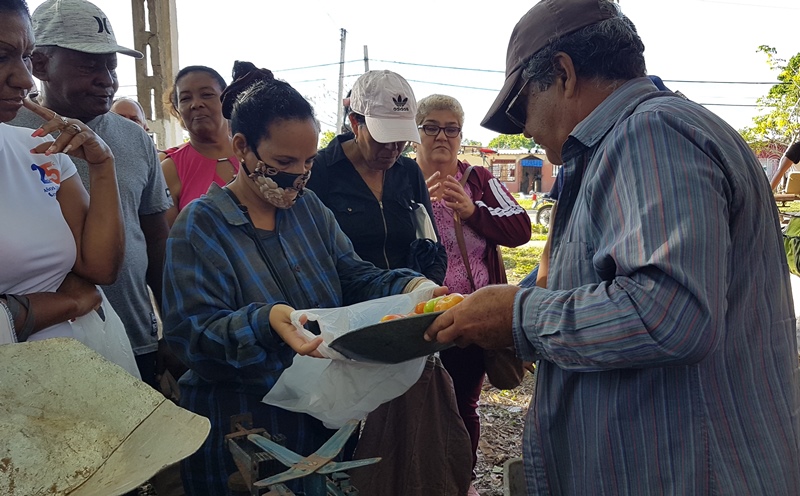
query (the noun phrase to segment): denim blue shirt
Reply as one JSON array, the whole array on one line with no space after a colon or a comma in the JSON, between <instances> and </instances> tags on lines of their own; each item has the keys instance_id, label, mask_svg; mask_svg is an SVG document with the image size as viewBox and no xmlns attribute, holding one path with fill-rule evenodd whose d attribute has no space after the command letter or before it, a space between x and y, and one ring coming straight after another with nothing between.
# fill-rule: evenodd
<instances>
[{"instance_id":1,"label":"denim blue shirt","mask_svg":"<svg viewBox=\"0 0 800 496\"><path fill-rule=\"evenodd\" d=\"M287 303L296 307L306 302L312 307L338 307L402 292L408 282L420 275L407 269L384 270L360 259L328 209L309 190L292 208L277 211L275 232L293 277L276 280L258 246L258 234L232 197L214 183L207 194L188 205L181 213L171 231L167 244L163 306L165 337L176 354L191 370L180 379L184 386L224 383L239 390L266 394L276 382L282 371L291 365L295 353L270 327L269 314L274 303Z\"/></svg>"},{"instance_id":2,"label":"denim blue shirt","mask_svg":"<svg viewBox=\"0 0 800 496\"><path fill-rule=\"evenodd\" d=\"M554 225L547 288L525 288L515 297L514 336L518 352L525 359L538 359L535 394L528 413L524 438L525 468L529 494L617 495L800 494L800 411L797 343L789 278L775 203L759 162L738 133L705 108L654 86L646 77L624 83L575 128L562 148L564 181Z\"/></svg>"}]
</instances>

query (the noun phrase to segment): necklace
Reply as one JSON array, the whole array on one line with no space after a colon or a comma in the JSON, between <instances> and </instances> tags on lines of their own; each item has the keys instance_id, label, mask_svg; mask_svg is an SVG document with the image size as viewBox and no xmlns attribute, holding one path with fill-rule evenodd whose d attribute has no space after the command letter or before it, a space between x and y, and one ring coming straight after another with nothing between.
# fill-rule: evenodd
<instances>
[{"instance_id":1,"label":"necklace","mask_svg":"<svg viewBox=\"0 0 800 496\"><path fill-rule=\"evenodd\" d=\"M362 174L362 177L366 184L378 201L381 201L385 178L385 171L381 171L381 179L380 184L378 188L373 187L366 179Z\"/></svg>"},{"instance_id":2,"label":"necklace","mask_svg":"<svg viewBox=\"0 0 800 496\"><path fill-rule=\"evenodd\" d=\"M217 160L216 158L217 166L223 162L227 162L229 166L232 176L235 176L237 171L236 170L232 162L227 158L218 158Z\"/></svg>"}]
</instances>

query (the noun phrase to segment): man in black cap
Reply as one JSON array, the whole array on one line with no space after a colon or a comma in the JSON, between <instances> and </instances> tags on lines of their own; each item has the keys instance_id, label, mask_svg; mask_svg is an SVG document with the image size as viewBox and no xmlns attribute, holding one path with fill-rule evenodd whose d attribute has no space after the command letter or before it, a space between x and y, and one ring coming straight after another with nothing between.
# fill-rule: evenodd
<instances>
[{"instance_id":1,"label":"man in black cap","mask_svg":"<svg viewBox=\"0 0 800 496\"><path fill-rule=\"evenodd\" d=\"M428 338L494 348L514 345L520 358L537 361L536 390L528 414L523 448L528 494L619 495L682 494L800 494L800 389L794 314L788 273L775 204L758 160L737 132L704 107L655 86L645 73L644 47L633 25L610 0L544 0L535 5L516 25L508 49L506 82L482 125L496 131L533 137L554 164L563 164L563 184L553 227L546 287L491 286L480 290L438 318L427 332Z\"/></svg>"}]
</instances>

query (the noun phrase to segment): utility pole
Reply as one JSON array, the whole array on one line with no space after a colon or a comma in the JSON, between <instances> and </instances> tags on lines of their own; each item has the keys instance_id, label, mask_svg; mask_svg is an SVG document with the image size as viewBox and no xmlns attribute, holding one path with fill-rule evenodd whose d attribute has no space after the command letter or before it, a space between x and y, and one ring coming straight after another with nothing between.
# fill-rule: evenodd
<instances>
[{"instance_id":1,"label":"utility pole","mask_svg":"<svg viewBox=\"0 0 800 496\"><path fill-rule=\"evenodd\" d=\"M364 45L363 50L364 48L364 60L365 72L369 72L369 66L368 49L367 45Z\"/></svg>"},{"instance_id":2,"label":"utility pole","mask_svg":"<svg viewBox=\"0 0 800 496\"><path fill-rule=\"evenodd\" d=\"M336 128L335 133L339 134L343 132L343 88L344 68L345 56L346 34L346 30L341 27L341 39L340 37L341 45L338 90L337 109Z\"/></svg>"},{"instance_id":3,"label":"utility pole","mask_svg":"<svg viewBox=\"0 0 800 496\"><path fill-rule=\"evenodd\" d=\"M180 121L164 110L164 94L168 90L178 69L178 41L176 0L131 0L134 40L135 48L146 56L142 59L137 59L135 63L137 88L137 99L144 109L149 128L154 132L158 148L163 149L181 144L183 139Z\"/></svg>"}]
</instances>

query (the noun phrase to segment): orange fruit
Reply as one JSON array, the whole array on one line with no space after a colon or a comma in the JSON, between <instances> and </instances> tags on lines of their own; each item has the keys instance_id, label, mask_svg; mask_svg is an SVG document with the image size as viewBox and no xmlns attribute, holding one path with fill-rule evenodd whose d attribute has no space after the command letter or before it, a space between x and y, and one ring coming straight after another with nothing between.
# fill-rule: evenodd
<instances>
[{"instance_id":1,"label":"orange fruit","mask_svg":"<svg viewBox=\"0 0 800 496\"><path fill-rule=\"evenodd\" d=\"M399 314L390 314L381 318L380 322L384 322L401 318L405 317L405 315Z\"/></svg>"},{"instance_id":2,"label":"orange fruit","mask_svg":"<svg viewBox=\"0 0 800 496\"><path fill-rule=\"evenodd\" d=\"M464 300L464 296L458 293L452 293L444 296L435 303L433 311L437 312L446 310L451 308L457 304Z\"/></svg>"}]
</instances>

